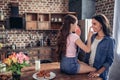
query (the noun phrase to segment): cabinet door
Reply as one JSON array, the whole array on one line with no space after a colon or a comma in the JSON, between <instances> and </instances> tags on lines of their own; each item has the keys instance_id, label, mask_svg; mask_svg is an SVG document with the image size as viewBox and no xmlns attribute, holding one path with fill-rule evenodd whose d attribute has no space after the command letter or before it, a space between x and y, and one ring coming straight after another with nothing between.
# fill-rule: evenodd
<instances>
[{"instance_id":1,"label":"cabinet door","mask_svg":"<svg viewBox=\"0 0 120 80\"><path fill-rule=\"evenodd\" d=\"M38 18L38 14L36 13L27 13L25 14L26 26L26 30L37 30L38 22L37 24Z\"/></svg>"},{"instance_id":2,"label":"cabinet door","mask_svg":"<svg viewBox=\"0 0 120 80\"><path fill-rule=\"evenodd\" d=\"M49 21L50 15L48 14L39 14L38 17L38 19L40 22Z\"/></svg>"},{"instance_id":3,"label":"cabinet door","mask_svg":"<svg viewBox=\"0 0 120 80\"><path fill-rule=\"evenodd\" d=\"M38 18L37 13L26 13L25 15L26 21L37 21L37 16Z\"/></svg>"},{"instance_id":4,"label":"cabinet door","mask_svg":"<svg viewBox=\"0 0 120 80\"><path fill-rule=\"evenodd\" d=\"M37 30L37 22L35 21L27 21L26 24L26 30Z\"/></svg>"},{"instance_id":5,"label":"cabinet door","mask_svg":"<svg viewBox=\"0 0 120 80\"><path fill-rule=\"evenodd\" d=\"M41 47L40 50L40 59L43 60L51 60L51 48L47 47Z\"/></svg>"},{"instance_id":6,"label":"cabinet door","mask_svg":"<svg viewBox=\"0 0 120 80\"><path fill-rule=\"evenodd\" d=\"M49 21L45 21L43 22L39 22L38 25L38 30L46 30L50 29L50 25Z\"/></svg>"}]
</instances>

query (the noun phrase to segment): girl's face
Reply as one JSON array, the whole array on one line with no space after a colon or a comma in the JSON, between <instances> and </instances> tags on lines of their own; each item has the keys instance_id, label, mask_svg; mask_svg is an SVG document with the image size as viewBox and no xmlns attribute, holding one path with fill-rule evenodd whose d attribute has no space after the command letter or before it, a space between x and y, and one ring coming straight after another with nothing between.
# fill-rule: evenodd
<instances>
[{"instance_id":1,"label":"girl's face","mask_svg":"<svg viewBox=\"0 0 120 80\"><path fill-rule=\"evenodd\" d=\"M92 25L93 31L98 33L98 32L102 30L102 26L97 20L93 19L92 20Z\"/></svg>"}]
</instances>

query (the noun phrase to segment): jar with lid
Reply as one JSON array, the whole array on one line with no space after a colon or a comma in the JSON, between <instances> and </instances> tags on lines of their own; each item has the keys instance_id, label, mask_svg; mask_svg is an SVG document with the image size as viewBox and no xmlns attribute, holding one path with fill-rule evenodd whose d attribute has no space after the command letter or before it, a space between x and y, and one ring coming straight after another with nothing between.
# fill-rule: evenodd
<instances>
[{"instance_id":1,"label":"jar with lid","mask_svg":"<svg viewBox=\"0 0 120 80\"><path fill-rule=\"evenodd\" d=\"M15 50L16 48L16 46L13 41L12 45L12 49Z\"/></svg>"}]
</instances>

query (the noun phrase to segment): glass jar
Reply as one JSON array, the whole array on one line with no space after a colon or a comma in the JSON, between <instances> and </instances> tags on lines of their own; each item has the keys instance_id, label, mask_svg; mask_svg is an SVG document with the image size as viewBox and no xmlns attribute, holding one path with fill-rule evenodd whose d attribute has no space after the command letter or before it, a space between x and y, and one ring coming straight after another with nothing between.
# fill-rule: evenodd
<instances>
[{"instance_id":1,"label":"glass jar","mask_svg":"<svg viewBox=\"0 0 120 80\"><path fill-rule=\"evenodd\" d=\"M3 11L4 10L0 9L0 20L4 20L4 16Z\"/></svg>"}]
</instances>

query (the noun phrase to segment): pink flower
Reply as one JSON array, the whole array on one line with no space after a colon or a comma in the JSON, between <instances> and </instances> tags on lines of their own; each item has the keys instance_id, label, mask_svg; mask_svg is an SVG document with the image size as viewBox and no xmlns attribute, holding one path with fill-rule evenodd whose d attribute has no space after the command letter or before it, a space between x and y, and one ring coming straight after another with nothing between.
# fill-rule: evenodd
<instances>
[{"instance_id":1,"label":"pink flower","mask_svg":"<svg viewBox=\"0 0 120 80\"><path fill-rule=\"evenodd\" d=\"M23 52L19 52L16 57L17 57L18 61L18 63L23 63L23 61L28 61L29 59L30 58L26 56Z\"/></svg>"},{"instance_id":2,"label":"pink flower","mask_svg":"<svg viewBox=\"0 0 120 80\"><path fill-rule=\"evenodd\" d=\"M14 72L20 74L21 74L21 68L26 67L24 66L29 66L29 62L28 64L29 60L29 57L28 57L22 52L17 53L13 52L12 53L9 57L4 60L4 63L7 64L6 68L8 68L8 71L12 71L14 74Z\"/></svg>"},{"instance_id":3,"label":"pink flower","mask_svg":"<svg viewBox=\"0 0 120 80\"><path fill-rule=\"evenodd\" d=\"M29 57L25 55L24 56L25 61L28 61L29 59Z\"/></svg>"}]
</instances>

